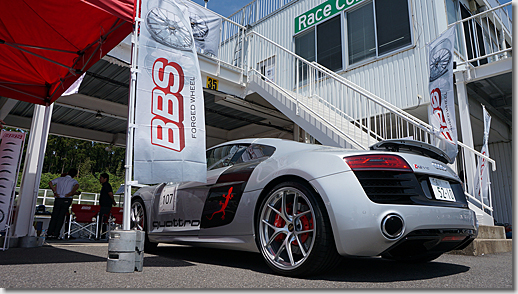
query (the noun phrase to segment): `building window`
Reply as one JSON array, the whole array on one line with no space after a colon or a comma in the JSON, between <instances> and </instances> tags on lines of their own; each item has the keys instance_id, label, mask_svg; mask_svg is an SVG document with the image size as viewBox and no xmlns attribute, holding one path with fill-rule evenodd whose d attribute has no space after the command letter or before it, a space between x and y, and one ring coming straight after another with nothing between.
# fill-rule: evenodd
<instances>
[{"instance_id":1,"label":"building window","mask_svg":"<svg viewBox=\"0 0 518 294\"><path fill-rule=\"evenodd\" d=\"M310 62L315 61L316 56L315 41L315 30L311 29L299 36L295 37L295 54L305 59ZM309 67L305 64L297 61L298 74L299 78L299 82L307 80L308 73Z\"/></svg>"},{"instance_id":2,"label":"building window","mask_svg":"<svg viewBox=\"0 0 518 294\"><path fill-rule=\"evenodd\" d=\"M331 19L317 25L305 32L295 37L295 53L309 61L315 61L331 70L336 71L345 67L341 56L347 56L349 66L367 59L377 57L411 45L411 26L408 0L372 0L355 6L351 9L339 14ZM347 54L343 54L342 27L344 28L346 38ZM346 26L341 24L344 17ZM304 69L302 66L298 66L299 70Z\"/></svg>"},{"instance_id":3,"label":"building window","mask_svg":"<svg viewBox=\"0 0 518 294\"><path fill-rule=\"evenodd\" d=\"M339 15L317 26L317 62L323 66L333 71L336 71L342 69L342 51L341 28L341 20Z\"/></svg>"},{"instance_id":4,"label":"building window","mask_svg":"<svg viewBox=\"0 0 518 294\"><path fill-rule=\"evenodd\" d=\"M295 37L295 53L300 56L309 61L315 61L333 71L339 70L343 68L342 64L342 60L341 19L339 15L321 24L320 24L301 35ZM305 72L301 72L302 81L304 80ZM304 71L306 67L302 66L298 66Z\"/></svg>"},{"instance_id":5,"label":"building window","mask_svg":"<svg viewBox=\"0 0 518 294\"><path fill-rule=\"evenodd\" d=\"M376 56L375 32L374 27L374 21L372 3L370 3L347 13L348 43L348 48L349 64L353 64L359 62L368 58Z\"/></svg>"},{"instance_id":6,"label":"building window","mask_svg":"<svg viewBox=\"0 0 518 294\"><path fill-rule=\"evenodd\" d=\"M411 34L407 0L375 0L376 18L376 23L378 47L378 56L406 46L411 44Z\"/></svg>"},{"instance_id":7,"label":"building window","mask_svg":"<svg viewBox=\"0 0 518 294\"><path fill-rule=\"evenodd\" d=\"M315 61L315 36L314 29L311 29L299 36L295 37L295 53L300 56L309 61Z\"/></svg>"}]
</instances>

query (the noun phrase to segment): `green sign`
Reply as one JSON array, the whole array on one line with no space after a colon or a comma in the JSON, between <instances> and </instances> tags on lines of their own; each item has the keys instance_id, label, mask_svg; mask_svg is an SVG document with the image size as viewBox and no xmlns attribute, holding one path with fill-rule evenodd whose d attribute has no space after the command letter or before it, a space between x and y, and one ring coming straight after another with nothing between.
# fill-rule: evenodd
<instances>
[{"instance_id":1,"label":"green sign","mask_svg":"<svg viewBox=\"0 0 518 294\"><path fill-rule=\"evenodd\" d=\"M295 34L330 17L364 0L329 0L300 15L295 18Z\"/></svg>"}]
</instances>

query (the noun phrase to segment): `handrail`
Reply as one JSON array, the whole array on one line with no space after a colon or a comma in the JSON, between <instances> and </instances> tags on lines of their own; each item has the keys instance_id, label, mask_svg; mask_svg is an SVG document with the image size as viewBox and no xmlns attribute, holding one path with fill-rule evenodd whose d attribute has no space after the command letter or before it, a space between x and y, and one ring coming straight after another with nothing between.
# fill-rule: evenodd
<instances>
[{"instance_id":1,"label":"handrail","mask_svg":"<svg viewBox=\"0 0 518 294\"><path fill-rule=\"evenodd\" d=\"M493 208L485 204L481 201L476 198L470 194L466 192L465 191L465 195L470 199L476 202L480 205L481 205L482 208L490 210L492 212L494 211Z\"/></svg>"},{"instance_id":2,"label":"handrail","mask_svg":"<svg viewBox=\"0 0 518 294\"><path fill-rule=\"evenodd\" d=\"M274 86L277 90L281 91L285 95L295 101L300 105L304 106L304 108L323 121L336 131L340 133L349 139L353 143L355 144L357 148L365 150L365 147L363 146L355 140L324 118L309 107L302 103L295 97L290 93L281 87L280 87L276 84L270 79L254 69L250 69L250 72L257 74L266 80Z\"/></svg>"},{"instance_id":3,"label":"handrail","mask_svg":"<svg viewBox=\"0 0 518 294\"><path fill-rule=\"evenodd\" d=\"M484 59L497 55L512 51L513 49L514 48L509 48L496 52L495 52L482 56L468 60L461 63L458 63L457 66L468 64L472 67L474 67L471 63L476 61Z\"/></svg>"},{"instance_id":4,"label":"handrail","mask_svg":"<svg viewBox=\"0 0 518 294\"><path fill-rule=\"evenodd\" d=\"M508 2L508 3L483 11L479 13L455 22L448 25L448 28L452 26L460 23L465 22L480 16L480 15L484 14L500 9L504 7L512 4L512 2Z\"/></svg>"},{"instance_id":5,"label":"handrail","mask_svg":"<svg viewBox=\"0 0 518 294\"><path fill-rule=\"evenodd\" d=\"M495 171L496 171L496 162L492 159L485 155L466 145L460 141L458 141L458 145L465 149L466 149L478 156L483 158L489 161L492 165L492 170Z\"/></svg>"},{"instance_id":6,"label":"handrail","mask_svg":"<svg viewBox=\"0 0 518 294\"><path fill-rule=\"evenodd\" d=\"M434 127L423 121L405 112L386 101L380 98L376 95L351 82L343 77L315 62L310 62L306 60L298 55L256 32L252 31L247 33L247 37L254 36L254 35L271 44L290 56L304 63L308 66L318 71L322 72L331 77L338 82L355 91L364 96L371 101L380 105L393 113L402 119L425 132L431 135L437 130ZM458 140L458 145L472 153L487 160L491 163L493 172L496 170L496 162L492 159L484 155L472 148L459 141ZM248 71L257 71L249 65ZM282 87L278 87L283 93L287 93L289 95Z\"/></svg>"},{"instance_id":7,"label":"handrail","mask_svg":"<svg viewBox=\"0 0 518 294\"><path fill-rule=\"evenodd\" d=\"M343 84L352 89L353 89L366 97L372 101L379 104L384 107L394 112L398 113L402 116L420 124L424 128L430 130L434 130L431 126L424 122L403 112L398 108L389 103L370 92L344 78L315 62L310 62L285 48L271 40L254 31L252 31L247 34L249 35L256 35L287 53L287 54L291 55L315 69L323 71L327 74L331 75L339 80Z\"/></svg>"}]
</instances>

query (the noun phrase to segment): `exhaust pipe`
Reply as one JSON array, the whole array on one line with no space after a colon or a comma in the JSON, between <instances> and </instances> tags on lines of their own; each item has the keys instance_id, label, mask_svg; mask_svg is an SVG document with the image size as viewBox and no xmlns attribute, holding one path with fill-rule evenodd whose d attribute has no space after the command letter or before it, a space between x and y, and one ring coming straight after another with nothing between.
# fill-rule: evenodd
<instances>
[{"instance_id":1,"label":"exhaust pipe","mask_svg":"<svg viewBox=\"0 0 518 294\"><path fill-rule=\"evenodd\" d=\"M388 214L388 215L384 217L381 223L381 228L383 235L389 239L395 239L401 236L403 232L404 226L404 222L402 218L402 217L397 214Z\"/></svg>"}]
</instances>

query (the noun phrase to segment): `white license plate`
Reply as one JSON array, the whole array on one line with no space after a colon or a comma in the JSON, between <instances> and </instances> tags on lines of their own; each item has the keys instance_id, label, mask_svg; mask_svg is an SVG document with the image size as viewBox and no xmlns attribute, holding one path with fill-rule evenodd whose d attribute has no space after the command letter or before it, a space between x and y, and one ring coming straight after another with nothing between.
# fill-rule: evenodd
<instances>
[{"instance_id":1,"label":"white license plate","mask_svg":"<svg viewBox=\"0 0 518 294\"><path fill-rule=\"evenodd\" d=\"M440 179L429 177L430 180L434 194L436 199L441 200L452 201L456 201L453 191L448 181L445 181Z\"/></svg>"}]
</instances>

